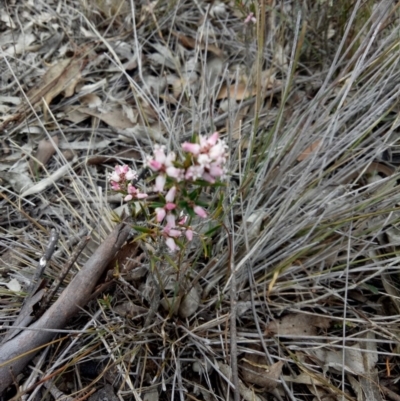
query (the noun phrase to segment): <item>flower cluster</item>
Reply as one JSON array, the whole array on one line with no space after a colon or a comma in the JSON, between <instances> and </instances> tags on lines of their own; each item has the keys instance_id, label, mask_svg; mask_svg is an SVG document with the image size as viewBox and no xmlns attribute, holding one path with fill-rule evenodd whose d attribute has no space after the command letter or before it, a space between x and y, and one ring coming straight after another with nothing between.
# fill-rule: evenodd
<instances>
[{"instance_id":1,"label":"flower cluster","mask_svg":"<svg viewBox=\"0 0 400 401\"><path fill-rule=\"evenodd\" d=\"M181 145L183 150L193 155L193 165L188 167L184 174L186 180L193 180L202 179L210 183L215 183L216 179L225 177L225 164L227 160L227 152L226 150L227 146L224 141L219 140L219 135L217 131L208 138L200 136L200 144L186 142Z\"/></svg>"},{"instance_id":2,"label":"flower cluster","mask_svg":"<svg viewBox=\"0 0 400 401\"><path fill-rule=\"evenodd\" d=\"M148 195L142 192L134 186L132 185L131 181L136 180L138 177L137 173L126 165L121 166L117 165L114 171L109 175L109 179L111 184L112 189L117 192L126 193L124 200L129 201L134 198L139 199L145 199Z\"/></svg>"},{"instance_id":3,"label":"flower cluster","mask_svg":"<svg viewBox=\"0 0 400 401\"><path fill-rule=\"evenodd\" d=\"M165 147L156 145L152 156L147 156L146 165L154 174L149 180L154 182L153 190L158 196L159 200L155 202L149 202L148 207L154 211L156 223L164 225L162 229L158 229L158 234L165 238L165 242L171 251L178 249L177 239L184 235L188 241L192 241L194 232L188 224L189 216L197 215L205 219L208 214L199 200L200 191L192 190L198 184L203 184L198 188L203 188L205 183L212 186L218 179L224 179L226 174L227 146L224 141L219 139L219 134L216 132L207 138L200 135L198 144L186 142L181 145L185 158L181 161L177 160L176 154L172 152L166 154ZM148 196L133 185L131 181L137 179L137 173L125 165L123 166L116 166L114 172L110 174L109 179L113 190L125 194L124 201L144 199Z\"/></svg>"}]
</instances>

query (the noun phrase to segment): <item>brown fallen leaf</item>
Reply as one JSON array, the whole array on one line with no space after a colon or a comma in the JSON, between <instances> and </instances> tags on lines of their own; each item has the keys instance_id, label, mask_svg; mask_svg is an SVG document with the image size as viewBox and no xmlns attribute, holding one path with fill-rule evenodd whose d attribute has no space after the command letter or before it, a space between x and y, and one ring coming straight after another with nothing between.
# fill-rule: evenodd
<instances>
[{"instance_id":1,"label":"brown fallen leaf","mask_svg":"<svg viewBox=\"0 0 400 401\"><path fill-rule=\"evenodd\" d=\"M89 94L84 95L79 98L79 102L84 106L86 106L90 108L95 108L101 106L102 102L101 98L97 95L92 93L87 93Z\"/></svg>"},{"instance_id":2,"label":"brown fallen leaf","mask_svg":"<svg viewBox=\"0 0 400 401\"><path fill-rule=\"evenodd\" d=\"M42 167L46 165L55 152L59 142L58 136L54 136L51 141L47 139L44 139L39 142L37 150L33 157L29 162L29 166L32 174L35 175Z\"/></svg>"},{"instance_id":3,"label":"brown fallen leaf","mask_svg":"<svg viewBox=\"0 0 400 401\"><path fill-rule=\"evenodd\" d=\"M190 49L194 49L198 46L201 50L206 50L214 54L219 57L223 57L223 51L216 46L211 44L205 44L196 40L192 38L176 32L172 32L173 35L178 38L182 45Z\"/></svg>"},{"instance_id":4,"label":"brown fallen leaf","mask_svg":"<svg viewBox=\"0 0 400 401\"><path fill-rule=\"evenodd\" d=\"M108 125L116 129L124 129L131 128L135 125L124 113L122 109L116 108L112 109L107 112L101 112L91 108L79 108L79 112L98 118L104 122Z\"/></svg>"},{"instance_id":5,"label":"brown fallen leaf","mask_svg":"<svg viewBox=\"0 0 400 401\"><path fill-rule=\"evenodd\" d=\"M83 68L87 63L87 59L78 55L78 56L68 59L63 60L52 66L45 74L39 84L28 92L27 97L34 108L37 108L43 98L48 105L50 105L52 100L57 96L63 92L65 97L71 97L74 93L76 84L79 82L81 76L80 73Z\"/></svg>"},{"instance_id":6,"label":"brown fallen leaf","mask_svg":"<svg viewBox=\"0 0 400 401\"><path fill-rule=\"evenodd\" d=\"M318 149L319 150L323 140L319 139L314 142L308 147L297 157L297 161L302 161L306 159L313 154L317 153Z\"/></svg>"},{"instance_id":7,"label":"brown fallen leaf","mask_svg":"<svg viewBox=\"0 0 400 401\"><path fill-rule=\"evenodd\" d=\"M0 129L4 129L10 122L20 120L31 108L38 109L41 104L43 98L47 105L50 105L53 99L63 92L65 97L69 97L73 95L77 84L81 77L80 73L86 65L88 61L86 55L88 48L85 46L78 51L74 57L63 60L50 67L48 71L44 75L38 84L28 91L27 96L29 100L29 105L22 105L15 114L6 119L0 127ZM43 105L44 115L48 115L46 105Z\"/></svg>"},{"instance_id":8,"label":"brown fallen leaf","mask_svg":"<svg viewBox=\"0 0 400 401\"><path fill-rule=\"evenodd\" d=\"M242 83L233 84L228 87L227 85L223 85L217 96L218 101L219 100L228 98L236 100L244 100L252 96L255 96L257 92L255 88L251 88L247 83L241 82Z\"/></svg>"},{"instance_id":9,"label":"brown fallen leaf","mask_svg":"<svg viewBox=\"0 0 400 401\"><path fill-rule=\"evenodd\" d=\"M248 384L263 387L266 391L271 392L277 387L279 378L282 372L283 362L279 361L272 365L268 366L266 357L262 355L251 354L247 353L245 358L241 358L240 369L243 380Z\"/></svg>"},{"instance_id":10,"label":"brown fallen leaf","mask_svg":"<svg viewBox=\"0 0 400 401\"><path fill-rule=\"evenodd\" d=\"M317 335L317 329L327 329L330 325L331 319L321 316L301 314L289 314L279 319L270 322L267 326L265 331L267 335L274 336L274 335L287 337L298 336L313 336Z\"/></svg>"}]
</instances>

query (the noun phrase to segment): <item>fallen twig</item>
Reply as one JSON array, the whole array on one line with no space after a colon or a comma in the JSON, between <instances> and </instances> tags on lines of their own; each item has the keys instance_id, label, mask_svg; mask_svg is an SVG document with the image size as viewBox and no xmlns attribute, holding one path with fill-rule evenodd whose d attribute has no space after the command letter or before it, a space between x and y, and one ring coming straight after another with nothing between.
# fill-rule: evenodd
<instances>
[{"instance_id":1,"label":"fallen twig","mask_svg":"<svg viewBox=\"0 0 400 401\"><path fill-rule=\"evenodd\" d=\"M14 377L19 374L26 365L40 349L43 345L52 340L57 333L40 329L60 329L64 327L70 318L72 318L87 302L97 281L111 260L127 239L130 231L129 225L121 224L114 229L86 263L52 306L44 313L42 317L30 326L34 330L27 330L23 331L15 337L0 346L0 393L4 391L12 382Z\"/></svg>"}]
</instances>

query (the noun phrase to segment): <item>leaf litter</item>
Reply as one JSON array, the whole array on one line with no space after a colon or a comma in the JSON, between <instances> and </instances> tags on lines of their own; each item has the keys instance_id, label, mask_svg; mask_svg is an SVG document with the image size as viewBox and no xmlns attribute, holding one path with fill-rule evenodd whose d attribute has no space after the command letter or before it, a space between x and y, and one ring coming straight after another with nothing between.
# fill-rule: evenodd
<instances>
[{"instance_id":1,"label":"leaf litter","mask_svg":"<svg viewBox=\"0 0 400 401\"><path fill-rule=\"evenodd\" d=\"M69 4L41 1L20 6L10 1L0 16L2 93L0 97L1 125L1 258L14 246L23 247L17 263L1 262L1 319L11 324L22 304L23 293L42 254L51 228L60 230L60 244L45 273L48 283L55 279L85 229L92 230L92 241L74 265L78 270L112 228L112 211L118 205L107 187L106 176L116 163L127 163L140 170L142 159L158 142L172 148L195 135L219 130L230 142L231 164L226 208L233 218L229 228L235 243L232 260L226 231L216 231L209 259L202 256L198 243L181 266L179 292L176 275L160 264L163 292L158 294L145 249L133 247L126 258L140 261L140 275L110 266L112 274L98 282L93 300L66 329L87 332L64 340L66 352L49 347L34 360L36 375L27 370L18 378L20 385L29 383L29 375L42 392L40 378L56 376L53 383L64 396L85 397L95 388L96 380L79 367L87 360L98 376L113 366L112 391L121 398L184 399L188 393L200 400L234 399L263 400L269 399L382 400L381 391L390 400L398 393L398 274L398 162L395 157L398 144L396 101L400 83L396 55L399 11L389 0L385 8L371 2L307 2L301 11L293 2L256 9L245 2L180 2L178 8L169 2L135 3L133 10L127 2L88 0ZM228 263L235 265L239 311L226 297L232 284ZM237 313L237 332L230 333L230 313ZM76 271L67 272L62 289L69 285ZM73 374L55 368L73 365ZM244 21L252 11L258 23ZM7 398L16 395L8 387ZM236 398L233 382L238 379Z\"/></svg>"}]
</instances>

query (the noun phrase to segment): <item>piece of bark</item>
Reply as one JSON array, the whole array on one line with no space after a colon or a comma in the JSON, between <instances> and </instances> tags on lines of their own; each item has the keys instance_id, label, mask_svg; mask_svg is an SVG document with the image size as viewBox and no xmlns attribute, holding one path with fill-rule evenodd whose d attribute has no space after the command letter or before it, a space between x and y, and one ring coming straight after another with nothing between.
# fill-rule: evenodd
<instances>
[{"instance_id":1,"label":"piece of bark","mask_svg":"<svg viewBox=\"0 0 400 401\"><path fill-rule=\"evenodd\" d=\"M44 313L42 317L18 335L0 346L0 394L13 382L14 378L23 370L26 365L43 346L54 338L57 333L53 331L47 331L48 329L55 330L63 328L72 317L77 314L90 298L95 285L97 281L111 260L127 239L131 229L129 225L122 223L115 228L98 248L52 306Z\"/></svg>"}]
</instances>

